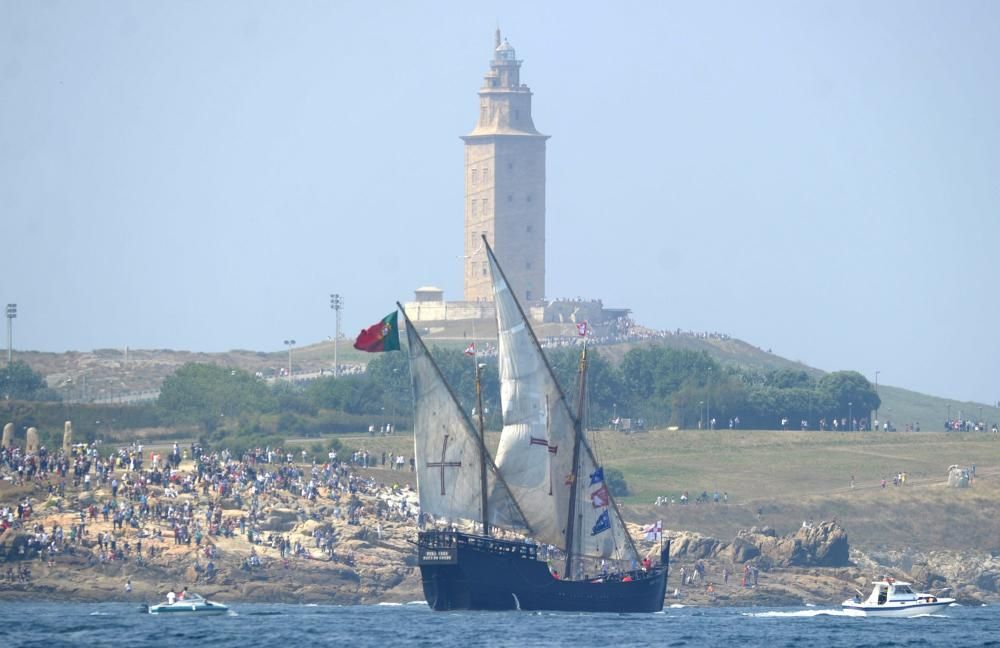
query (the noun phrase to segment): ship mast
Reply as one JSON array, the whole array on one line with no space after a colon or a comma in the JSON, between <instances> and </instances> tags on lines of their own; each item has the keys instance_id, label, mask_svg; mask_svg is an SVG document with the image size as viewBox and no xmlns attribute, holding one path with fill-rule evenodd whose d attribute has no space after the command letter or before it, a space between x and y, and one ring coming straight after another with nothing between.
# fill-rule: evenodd
<instances>
[{"instance_id":1,"label":"ship mast","mask_svg":"<svg viewBox=\"0 0 1000 648\"><path fill-rule=\"evenodd\" d=\"M566 535L566 552L565 577L572 578L572 567L575 526L576 508L578 488L578 471L582 432L582 411L584 400L586 372L586 338L584 338L584 345L579 364L579 376L578 380L579 386L578 411L574 426L574 439L571 481L571 494L569 502Z\"/></svg>"},{"instance_id":2,"label":"ship mast","mask_svg":"<svg viewBox=\"0 0 1000 648\"><path fill-rule=\"evenodd\" d=\"M474 353L476 390L477 396L477 405L480 445L479 449L482 515L483 535L490 536L490 528L488 518L488 496L486 462L486 443L485 436L481 378L481 371L485 364L478 363L478 359Z\"/></svg>"}]
</instances>

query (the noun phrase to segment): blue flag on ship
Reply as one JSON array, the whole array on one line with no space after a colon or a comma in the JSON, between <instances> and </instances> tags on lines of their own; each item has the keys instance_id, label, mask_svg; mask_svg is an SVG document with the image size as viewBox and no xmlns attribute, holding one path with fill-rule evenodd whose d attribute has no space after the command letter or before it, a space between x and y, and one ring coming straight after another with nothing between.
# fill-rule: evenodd
<instances>
[{"instance_id":1,"label":"blue flag on ship","mask_svg":"<svg viewBox=\"0 0 1000 648\"><path fill-rule=\"evenodd\" d=\"M604 478L603 467L598 467L596 471L590 474L590 484L598 484L603 482Z\"/></svg>"},{"instance_id":2,"label":"blue flag on ship","mask_svg":"<svg viewBox=\"0 0 1000 648\"><path fill-rule=\"evenodd\" d=\"M602 532L610 529L611 525L609 515L609 513L606 509L598 518L592 530L592 535L597 535Z\"/></svg>"}]
</instances>

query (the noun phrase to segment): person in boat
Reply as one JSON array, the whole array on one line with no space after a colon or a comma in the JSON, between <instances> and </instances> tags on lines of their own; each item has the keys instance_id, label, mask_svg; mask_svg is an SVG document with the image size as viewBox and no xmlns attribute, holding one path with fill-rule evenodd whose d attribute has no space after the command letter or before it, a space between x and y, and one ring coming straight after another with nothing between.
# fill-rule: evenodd
<instances>
[{"instance_id":1,"label":"person in boat","mask_svg":"<svg viewBox=\"0 0 1000 648\"><path fill-rule=\"evenodd\" d=\"M647 571L652 568L651 567L651 562L648 556L642 560L642 567L643 571Z\"/></svg>"},{"instance_id":2,"label":"person in boat","mask_svg":"<svg viewBox=\"0 0 1000 648\"><path fill-rule=\"evenodd\" d=\"M187 597L187 589L188 588L184 587L178 596L178 600L185 600Z\"/></svg>"},{"instance_id":3,"label":"person in boat","mask_svg":"<svg viewBox=\"0 0 1000 648\"><path fill-rule=\"evenodd\" d=\"M174 592L170 590L167 594L167 602L172 605L175 601L176 600L176 596Z\"/></svg>"}]
</instances>

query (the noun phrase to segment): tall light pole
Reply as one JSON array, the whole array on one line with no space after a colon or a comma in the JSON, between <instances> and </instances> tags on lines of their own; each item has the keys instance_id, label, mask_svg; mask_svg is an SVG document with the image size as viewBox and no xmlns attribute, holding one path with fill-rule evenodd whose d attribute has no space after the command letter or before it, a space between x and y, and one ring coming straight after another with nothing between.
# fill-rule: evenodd
<instances>
[{"instance_id":1,"label":"tall light pole","mask_svg":"<svg viewBox=\"0 0 1000 648\"><path fill-rule=\"evenodd\" d=\"M335 312L336 325L334 343L334 377L339 377L338 351L341 326L341 312L343 305L343 300L340 294L330 294L330 306Z\"/></svg>"},{"instance_id":2,"label":"tall light pole","mask_svg":"<svg viewBox=\"0 0 1000 648\"><path fill-rule=\"evenodd\" d=\"M9 366L12 362L12 320L16 318L17 314L17 304L11 303L6 305L7 329L7 345L8 347L7 360Z\"/></svg>"},{"instance_id":3,"label":"tall light pole","mask_svg":"<svg viewBox=\"0 0 1000 648\"><path fill-rule=\"evenodd\" d=\"M291 382L292 378L292 348L296 342L294 339L287 339L283 342L288 348L288 381Z\"/></svg>"},{"instance_id":4,"label":"tall light pole","mask_svg":"<svg viewBox=\"0 0 1000 648\"><path fill-rule=\"evenodd\" d=\"M853 408L852 410L853 403L849 401L849 415L848 420L849 430L853 432L854 431L853 416Z\"/></svg>"}]
</instances>

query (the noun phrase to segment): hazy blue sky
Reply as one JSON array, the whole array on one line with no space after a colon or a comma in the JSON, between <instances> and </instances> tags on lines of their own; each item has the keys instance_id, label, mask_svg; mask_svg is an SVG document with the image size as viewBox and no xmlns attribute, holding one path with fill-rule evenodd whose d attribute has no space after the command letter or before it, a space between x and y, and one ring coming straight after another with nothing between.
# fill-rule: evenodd
<instances>
[{"instance_id":1,"label":"hazy blue sky","mask_svg":"<svg viewBox=\"0 0 1000 648\"><path fill-rule=\"evenodd\" d=\"M451 2L117 2L0 0L0 303L16 302L15 348L57 351L108 347L279 350L287 337L309 344L333 334L329 292L345 296L344 332L352 336L425 284L439 285L452 300L462 295L463 134L472 129L497 21L523 61L522 78L534 91L534 124L548 135L547 296L602 297L606 305L632 308L637 321L650 327L721 331L825 370L856 369L881 382L947 396L993 402L1000 400L1000 269L1000 3L996 2Z\"/></svg>"}]
</instances>

